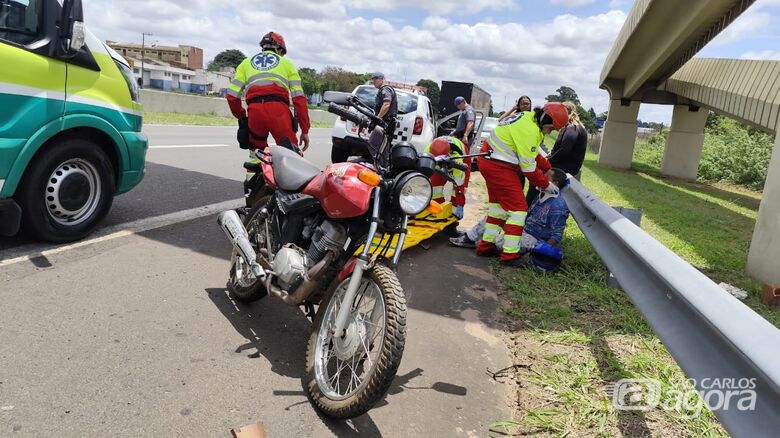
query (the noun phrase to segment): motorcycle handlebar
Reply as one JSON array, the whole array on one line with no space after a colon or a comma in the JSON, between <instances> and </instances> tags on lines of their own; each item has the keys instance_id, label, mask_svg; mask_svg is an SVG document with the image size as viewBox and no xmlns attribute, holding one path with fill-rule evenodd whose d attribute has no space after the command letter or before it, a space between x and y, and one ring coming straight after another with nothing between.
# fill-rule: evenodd
<instances>
[{"instance_id":1,"label":"motorcycle handlebar","mask_svg":"<svg viewBox=\"0 0 780 438\"><path fill-rule=\"evenodd\" d=\"M437 160L438 164L442 167L449 169L455 169L460 170L464 172L468 170L468 165L464 163L459 162L450 157L444 156Z\"/></svg>"},{"instance_id":2,"label":"motorcycle handlebar","mask_svg":"<svg viewBox=\"0 0 780 438\"><path fill-rule=\"evenodd\" d=\"M360 126L370 126L370 121L364 116L345 109L342 107L331 102L328 107L328 111L352 122Z\"/></svg>"}]
</instances>

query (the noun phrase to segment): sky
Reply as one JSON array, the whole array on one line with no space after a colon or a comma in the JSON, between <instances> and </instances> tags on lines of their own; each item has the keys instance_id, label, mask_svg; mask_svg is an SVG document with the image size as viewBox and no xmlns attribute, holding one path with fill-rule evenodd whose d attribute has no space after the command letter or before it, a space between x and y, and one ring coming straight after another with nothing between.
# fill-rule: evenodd
<instances>
[{"instance_id":1,"label":"sky","mask_svg":"<svg viewBox=\"0 0 780 438\"><path fill-rule=\"evenodd\" d=\"M575 89L585 108L593 107L598 114L608 107L608 93L598 88L598 79L604 61L633 3L629 0L388 0L372 2L355 0L242 0L83 0L86 23L100 39L140 43L142 32L153 33L147 40L163 45L191 45L203 48L208 61L223 49L239 49L248 55L257 53L260 36L270 30L283 34L287 42L288 56L297 67L321 68L333 65L357 72L383 71L389 80L412 82L423 79L475 82L490 93L496 110L507 108L521 95L528 94L536 105L563 84ZM754 5L700 52L699 56L780 60L780 0L757 0ZM671 122L671 106L643 105L639 117L644 121Z\"/></svg>"}]
</instances>

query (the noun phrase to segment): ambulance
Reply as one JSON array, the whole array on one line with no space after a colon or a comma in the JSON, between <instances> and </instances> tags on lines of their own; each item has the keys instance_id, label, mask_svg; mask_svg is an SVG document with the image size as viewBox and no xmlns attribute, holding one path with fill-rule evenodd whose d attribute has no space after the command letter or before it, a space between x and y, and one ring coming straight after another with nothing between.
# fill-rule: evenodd
<instances>
[{"instance_id":1,"label":"ambulance","mask_svg":"<svg viewBox=\"0 0 780 438\"><path fill-rule=\"evenodd\" d=\"M22 229L35 238L53 242L67 242L80 239L91 233L110 210L114 196L128 191L141 182L144 175L148 140L142 132L142 113L137 82L127 61L95 37L84 25L81 0L0 0L0 236L12 236Z\"/></svg>"}]
</instances>

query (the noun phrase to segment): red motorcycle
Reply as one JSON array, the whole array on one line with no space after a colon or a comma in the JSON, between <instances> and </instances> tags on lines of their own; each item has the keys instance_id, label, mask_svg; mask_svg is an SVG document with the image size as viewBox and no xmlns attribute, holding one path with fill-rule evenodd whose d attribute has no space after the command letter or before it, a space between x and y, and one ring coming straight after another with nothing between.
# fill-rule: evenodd
<instances>
[{"instance_id":1,"label":"red motorcycle","mask_svg":"<svg viewBox=\"0 0 780 438\"><path fill-rule=\"evenodd\" d=\"M389 145L384 133L385 124L352 94L328 92L324 98L330 102L329 111L348 119L372 132L368 140L374 163L334 163L322 171L292 150L277 145L259 154L263 186L253 188L253 196L259 199L242 221L235 211L222 212L218 221L234 246L228 289L241 301L252 302L270 294L293 306L303 305L314 323L308 344L303 385L313 405L328 417L340 419L352 418L367 412L388 390L400 364L406 337L406 303L401 283L384 258L396 234L398 238L390 265L395 268L399 260L405 237L408 218L430 208L432 192L429 178L435 170L436 160L429 155L421 155L408 143ZM386 243L369 245L380 234Z\"/></svg>"}]
</instances>

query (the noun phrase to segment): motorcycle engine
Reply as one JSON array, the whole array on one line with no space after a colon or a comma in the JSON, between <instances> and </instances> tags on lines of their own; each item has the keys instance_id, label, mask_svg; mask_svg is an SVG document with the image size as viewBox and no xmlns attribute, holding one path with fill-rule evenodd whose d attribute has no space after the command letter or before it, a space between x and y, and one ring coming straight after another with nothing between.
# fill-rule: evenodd
<instances>
[{"instance_id":1,"label":"motorcycle engine","mask_svg":"<svg viewBox=\"0 0 780 438\"><path fill-rule=\"evenodd\" d=\"M276 275L278 286L285 291L291 291L296 289L298 285L302 282L307 268L306 263L306 257L303 251L295 245L289 244L278 251L275 256L273 263L273 269Z\"/></svg>"},{"instance_id":2,"label":"motorcycle engine","mask_svg":"<svg viewBox=\"0 0 780 438\"><path fill-rule=\"evenodd\" d=\"M324 221L316 230L313 234L310 245L308 249L307 256L310 263L314 264L322 260L329 251L331 251L337 254L342 250L346 242L347 237L347 233L345 229L341 224L328 221Z\"/></svg>"}]
</instances>

